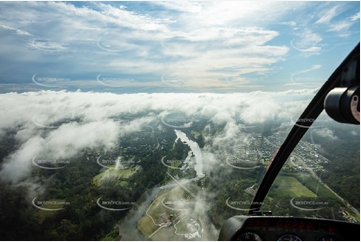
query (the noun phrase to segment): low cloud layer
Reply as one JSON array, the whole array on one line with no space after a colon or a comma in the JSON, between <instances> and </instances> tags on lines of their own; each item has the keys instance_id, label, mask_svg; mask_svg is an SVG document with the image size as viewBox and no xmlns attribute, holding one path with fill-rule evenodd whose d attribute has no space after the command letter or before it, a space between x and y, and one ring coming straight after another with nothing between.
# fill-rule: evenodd
<instances>
[{"instance_id":1,"label":"low cloud layer","mask_svg":"<svg viewBox=\"0 0 361 242\"><path fill-rule=\"evenodd\" d=\"M239 133L239 121L244 125L255 125L270 121L289 121L300 114L314 95L314 90L304 90L290 91L274 93L260 92L229 94L126 94L120 95L108 93L52 91L29 92L20 94L16 93L9 93L0 95L1 109L4 118L0 120L0 138L7 139L5 131L15 131L14 138L19 145L18 149L7 157L0 171L0 175L4 180L16 183L27 176L32 168L32 157L37 156L48 156L59 159L66 159L75 155L81 150L85 148L104 147L111 148L116 146L117 139L133 132L140 131L142 127L149 126L152 121L161 120L165 115L175 112L183 112L188 116L201 115L208 120L217 124L225 124L223 134L215 139L214 143L230 140ZM122 118L130 114L139 114L138 118L128 121Z\"/></svg>"}]
</instances>

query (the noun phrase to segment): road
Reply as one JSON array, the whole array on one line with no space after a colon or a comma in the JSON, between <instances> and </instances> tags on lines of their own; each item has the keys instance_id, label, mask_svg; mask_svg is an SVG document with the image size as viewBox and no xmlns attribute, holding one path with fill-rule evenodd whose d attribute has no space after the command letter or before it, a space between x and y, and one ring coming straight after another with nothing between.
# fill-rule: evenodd
<instances>
[{"instance_id":1,"label":"road","mask_svg":"<svg viewBox=\"0 0 361 242\"><path fill-rule=\"evenodd\" d=\"M166 173L182 188L187 192L193 196L195 199L196 197L196 195L194 194L185 187L175 178L168 172Z\"/></svg>"}]
</instances>

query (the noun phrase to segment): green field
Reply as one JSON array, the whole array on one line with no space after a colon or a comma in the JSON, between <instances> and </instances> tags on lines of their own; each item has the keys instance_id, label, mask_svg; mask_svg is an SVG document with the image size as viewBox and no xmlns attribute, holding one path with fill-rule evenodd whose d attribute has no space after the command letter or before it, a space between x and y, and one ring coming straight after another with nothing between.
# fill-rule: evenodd
<instances>
[{"instance_id":1,"label":"green field","mask_svg":"<svg viewBox=\"0 0 361 242\"><path fill-rule=\"evenodd\" d=\"M317 195L310 190L296 179L296 178L289 176L278 176L274 182L272 192L276 193L278 197L286 196L295 197L299 197L303 196L308 197L317 197Z\"/></svg>"},{"instance_id":2,"label":"green field","mask_svg":"<svg viewBox=\"0 0 361 242\"><path fill-rule=\"evenodd\" d=\"M146 237L150 236L151 234L159 228L158 226L154 225L150 217L146 215L145 216L141 218L138 222L137 226L139 231Z\"/></svg>"},{"instance_id":3,"label":"green field","mask_svg":"<svg viewBox=\"0 0 361 242\"><path fill-rule=\"evenodd\" d=\"M105 178L114 178L117 180L119 180L121 178L127 179L138 171L139 167L140 166L135 166L137 167L131 167L127 169L121 169L117 170L113 169L107 169L102 172L93 178L93 184L97 185L95 186L100 186ZM120 181L120 185L124 186L126 183L125 184L123 180L121 183Z\"/></svg>"},{"instance_id":4,"label":"green field","mask_svg":"<svg viewBox=\"0 0 361 242\"><path fill-rule=\"evenodd\" d=\"M316 180L309 175L309 173L306 173L300 172L293 175L298 180L305 186L314 192L317 196L322 197L326 197L335 198L333 199L339 200L333 193L322 185Z\"/></svg>"}]
</instances>

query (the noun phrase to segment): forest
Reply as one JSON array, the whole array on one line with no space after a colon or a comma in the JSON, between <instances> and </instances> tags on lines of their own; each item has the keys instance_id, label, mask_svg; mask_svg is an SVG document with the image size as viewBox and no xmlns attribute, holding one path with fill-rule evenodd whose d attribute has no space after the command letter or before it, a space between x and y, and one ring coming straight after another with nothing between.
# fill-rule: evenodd
<instances>
[{"instance_id":1,"label":"forest","mask_svg":"<svg viewBox=\"0 0 361 242\"><path fill-rule=\"evenodd\" d=\"M56 240L119 240L121 235L114 229L114 225L125 216L127 211L108 211L101 208L97 205L97 201L100 197L104 200L125 201L133 204L147 190L164 182L166 174L166 168L160 161L162 156L167 155L174 158L184 159L190 148L179 141L174 143L176 136L173 129L165 128L163 133L156 135L161 135L168 145L162 150L158 149L154 151L145 150L145 152L125 154L125 156L134 156L140 159L141 171L126 179L126 186L120 185L119 181L111 179L103 183L99 187L93 184L93 178L104 169L93 159L87 159L98 151L86 149L81 156L71 158L69 163L64 169L50 170L34 168L29 178L23 180L22 185L13 186L2 181L0 183L0 224L2 228L0 232L0 240L7 240ZM36 196L38 201L67 201L70 205L64 205L60 211L44 211L32 206L32 196ZM6 140L1 148L2 157L9 155L15 146L12 138ZM35 191L30 191L31 182L41 183L45 191L39 194ZM154 136L149 135L145 143L152 144ZM108 156L118 155L119 151L108 152ZM128 143L120 142L119 146L131 145L128 137ZM144 136L144 133L138 133L139 137Z\"/></svg>"},{"instance_id":2,"label":"forest","mask_svg":"<svg viewBox=\"0 0 361 242\"><path fill-rule=\"evenodd\" d=\"M82 150L78 155L69 159L69 163L63 169L51 170L43 169L34 166L29 177L25 178L16 186L0 180L0 227L0 240L77 240L120 240L122 235L115 225L127 215L127 209L119 211L109 211L98 206L97 201L118 201L127 202L130 206L119 206L123 208L131 208L147 190L173 182L166 172L173 176L192 178L196 177L195 169L180 170L182 162L190 153L190 146L178 139L173 128L164 125L162 129L155 131L149 128L121 138L116 149L103 152L102 147ZM216 228L220 229L224 221L234 215L247 214L255 192L260 184L267 168L261 165L255 169L243 170L234 169L221 162L214 169L206 170L203 178L190 185L189 189L195 193L204 189L205 198L211 205L207 215ZM288 171L279 176L264 202L262 211L272 211L274 215L285 215L329 218L335 210L334 219L342 219L342 212L338 209L344 205L325 188L321 186L307 173ZM314 135L313 142L321 144L322 148L318 152L331 161L324 165L325 171L316 173L326 184L355 207L359 209L360 204L359 169L359 136L349 137L343 132L337 134L342 143ZM197 142L200 148L204 148L218 132L222 132L224 125L216 125L200 119L191 129L182 129L189 139ZM289 205L293 195L281 189L283 183L291 181L299 187L300 196L295 199L296 203L304 200L318 202L327 202L327 206L320 210L309 212L302 211ZM98 164L96 159L101 156L105 160L114 160L118 157L137 162L128 165L123 172L110 172L104 167ZM1 163L6 162L9 155L17 149L19 145L14 139L15 131L7 131L5 139L1 141L0 150ZM43 206L41 208L62 208L57 211L46 211L35 207L32 203L34 198L38 201L61 201L67 203L61 207ZM171 166L175 169L166 166L161 162L162 158ZM268 132L272 125L258 132ZM102 175L102 180L94 182L98 175ZM214 147L214 152L218 152L223 147ZM115 204L107 206L112 209L119 207ZM41 185L34 189L34 184ZM306 140L310 141L310 137L306 136ZM108 168L114 169L114 164ZM222 161L222 157L217 158Z\"/></svg>"}]
</instances>

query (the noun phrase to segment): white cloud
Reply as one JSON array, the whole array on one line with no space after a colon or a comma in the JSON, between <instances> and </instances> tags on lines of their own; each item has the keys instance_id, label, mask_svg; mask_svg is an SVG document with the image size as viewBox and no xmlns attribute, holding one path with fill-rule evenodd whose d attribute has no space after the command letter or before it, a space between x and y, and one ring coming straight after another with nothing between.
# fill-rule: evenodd
<instances>
[{"instance_id":1,"label":"white cloud","mask_svg":"<svg viewBox=\"0 0 361 242\"><path fill-rule=\"evenodd\" d=\"M123 27L135 29L139 30L152 31L158 30L159 31L163 31L167 28L161 23L165 20L160 19L156 19L149 16L139 14L135 12L129 11L122 7L117 8L107 4L99 3L98 2L98 6L102 9L102 15L110 22L116 23L118 25Z\"/></svg>"},{"instance_id":2,"label":"white cloud","mask_svg":"<svg viewBox=\"0 0 361 242\"><path fill-rule=\"evenodd\" d=\"M318 54L321 49L321 47L316 45L318 45L322 41L322 37L316 33L309 29L305 29L302 33L299 34L299 38L293 39L290 43L293 48L299 51L304 52L315 54Z\"/></svg>"},{"instance_id":3,"label":"white cloud","mask_svg":"<svg viewBox=\"0 0 361 242\"><path fill-rule=\"evenodd\" d=\"M260 4L256 2L248 1L227 1L225 2L203 2L197 5L196 10L197 14L193 14L188 10L193 8L186 4L182 8L179 3L175 2L163 3L165 2L157 2L154 4L160 4L171 9L177 8L181 8L185 10L180 16L180 20L184 22L185 26L189 27L186 22L187 18L191 23L194 22L201 26L231 26L229 25L244 26L250 25L256 26L260 24L264 24L268 22L277 20L297 6L301 6L305 3L297 2L289 2L285 4L280 2L264 2Z\"/></svg>"},{"instance_id":4,"label":"white cloud","mask_svg":"<svg viewBox=\"0 0 361 242\"><path fill-rule=\"evenodd\" d=\"M1 28L17 31L15 32L19 35L34 36L33 35L26 31L21 30L16 28L4 25L0 25L0 27L3 27Z\"/></svg>"},{"instance_id":5,"label":"white cloud","mask_svg":"<svg viewBox=\"0 0 361 242\"><path fill-rule=\"evenodd\" d=\"M274 100L270 99L265 99L264 97L261 97L257 98L251 99L246 103L247 107L243 109L240 113L240 116L243 121L248 124L263 123L267 121L272 121L278 114L282 112L282 105Z\"/></svg>"},{"instance_id":6,"label":"white cloud","mask_svg":"<svg viewBox=\"0 0 361 242\"><path fill-rule=\"evenodd\" d=\"M289 25L290 26L294 27L298 24L294 21L291 21L287 22L282 22L281 24Z\"/></svg>"},{"instance_id":7,"label":"white cloud","mask_svg":"<svg viewBox=\"0 0 361 242\"><path fill-rule=\"evenodd\" d=\"M34 38L25 39L27 46L14 47L18 61L43 63L45 55L53 53L54 61L60 61L75 65L84 64L84 69L77 72L93 70L102 73L143 74L152 75L177 74L188 81L187 86L194 86L197 78L202 83L213 87L225 85L217 80L230 75L239 76L248 73L260 74L271 70L274 63L284 60L289 48L283 45L266 43L278 37L280 32L267 28L268 20L280 19L294 4L267 3L263 6L250 2L239 3L235 2L220 3L162 2L146 3L160 5L164 8L155 14L148 14L143 11L136 11L120 6L97 2L89 5L93 7L77 7L70 3L56 2L35 2L18 4L8 3L3 18L10 21L13 16L19 16L16 25L34 34ZM169 16L169 10L177 10L173 13ZM220 17L225 24L219 24ZM15 41L9 41L9 45L13 45ZM68 67L67 72L74 71ZM21 10L27 14L19 14ZM41 24L42 28L34 27Z\"/></svg>"},{"instance_id":8,"label":"white cloud","mask_svg":"<svg viewBox=\"0 0 361 242\"><path fill-rule=\"evenodd\" d=\"M169 1L156 1L152 3L155 4L160 5L168 9L174 10L182 12L194 13L195 14L200 12L201 10L202 12L202 5L205 3L199 2L187 2Z\"/></svg>"},{"instance_id":9,"label":"white cloud","mask_svg":"<svg viewBox=\"0 0 361 242\"><path fill-rule=\"evenodd\" d=\"M357 13L351 16L346 20L347 19L337 19L335 18L346 10L345 6L337 5L321 12L322 16L321 17L315 24L322 24L326 26L327 27L327 31L334 32L345 32L341 34L341 35L345 37L349 35L350 34L346 31L355 23L353 22L360 18L359 17L360 13Z\"/></svg>"},{"instance_id":10,"label":"white cloud","mask_svg":"<svg viewBox=\"0 0 361 242\"><path fill-rule=\"evenodd\" d=\"M305 30L297 32L298 36L291 41L291 46L306 56L320 54L324 37L310 26L300 21L300 15L314 5L303 2L267 2L263 4L247 2L149 2L136 5L129 3L86 3L87 7L72 4L68 2L29 2L15 3L7 2L1 12L3 26L10 26L34 35L6 36L2 42L0 56L5 56L14 63L25 68L23 72L30 77L36 73L40 76L47 72L55 76L65 75L69 77L76 76L77 80L71 80L72 88L105 89L96 82L96 75L135 76L136 82L122 83L123 87L152 87L164 90L173 87L162 82L162 77L170 78L187 88L195 88L205 90L233 91L235 87L247 89L266 88L268 87L254 81L257 77L275 73L275 69L286 65L282 63L294 54L288 45L289 36L285 24ZM335 31L346 28L341 23L333 27ZM226 78L239 81L227 84ZM153 11L147 11L149 4ZM10 79L16 76L11 73Z\"/></svg>"},{"instance_id":11,"label":"white cloud","mask_svg":"<svg viewBox=\"0 0 361 242\"><path fill-rule=\"evenodd\" d=\"M316 21L316 24L325 24L330 23L331 20L335 17L341 13L338 11L336 11L340 8L337 6L335 6L330 9L326 10L322 12L322 15L320 19Z\"/></svg>"},{"instance_id":12,"label":"white cloud","mask_svg":"<svg viewBox=\"0 0 361 242\"><path fill-rule=\"evenodd\" d=\"M327 128L323 128L321 129L315 129L314 132L318 135L322 137L334 140L338 139L337 138L334 134L333 131Z\"/></svg>"},{"instance_id":13,"label":"white cloud","mask_svg":"<svg viewBox=\"0 0 361 242\"><path fill-rule=\"evenodd\" d=\"M93 148L100 146L107 147L115 147L118 138L140 130L155 120L161 120L162 116L175 111L183 112L189 116L201 113L206 118L218 124L226 123L222 139L229 140L239 133L239 128L236 124L236 120L240 120L247 124L257 124L268 121L279 119L288 121L290 117L300 114L313 94L313 90L302 90L304 91L271 93L263 92L228 94L130 94L119 95L107 93L59 92L50 91L32 92L19 94L15 93L0 94L1 112L7 119L0 119L0 132L11 128L16 131L15 137L21 147L8 157L0 172L1 177L16 183L26 176L32 168L32 157L37 156L46 156L52 159L65 159L74 156L81 150L88 147ZM154 113L128 122L112 119L112 117L122 118L123 114L135 113ZM70 121L57 125L61 120L79 118L81 122ZM37 123L34 123L34 116ZM39 126L40 121L43 125Z\"/></svg>"},{"instance_id":14,"label":"white cloud","mask_svg":"<svg viewBox=\"0 0 361 242\"><path fill-rule=\"evenodd\" d=\"M350 18L352 21L356 21L356 20L360 19L360 12L356 13L356 14L351 16Z\"/></svg>"},{"instance_id":15,"label":"white cloud","mask_svg":"<svg viewBox=\"0 0 361 242\"><path fill-rule=\"evenodd\" d=\"M353 23L346 21L340 21L342 22L335 23L330 25L330 29L327 31L333 31L340 32L338 31L348 30Z\"/></svg>"}]
</instances>

